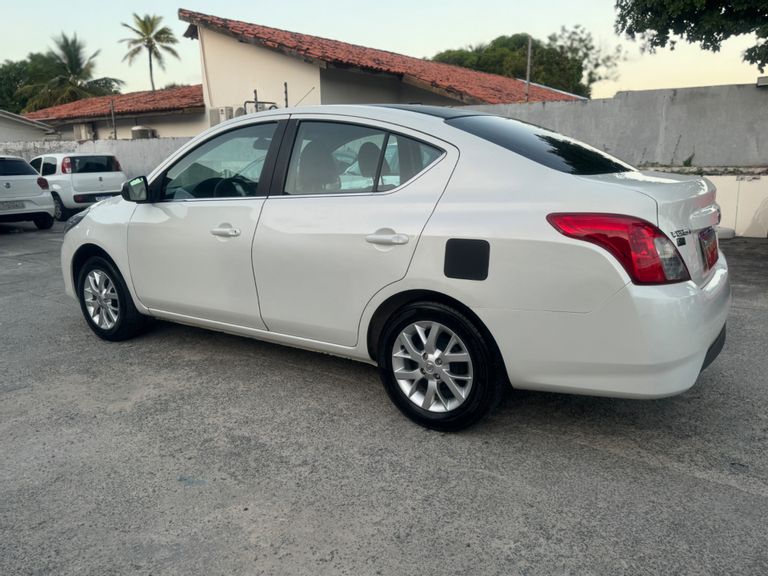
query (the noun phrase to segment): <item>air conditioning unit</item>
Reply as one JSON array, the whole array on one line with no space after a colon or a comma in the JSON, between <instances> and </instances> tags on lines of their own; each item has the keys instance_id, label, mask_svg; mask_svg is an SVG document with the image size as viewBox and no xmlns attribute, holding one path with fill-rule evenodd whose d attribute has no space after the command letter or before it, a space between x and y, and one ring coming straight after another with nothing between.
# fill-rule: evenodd
<instances>
[{"instance_id":1,"label":"air conditioning unit","mask_svg":"<svg viewBox=\"0 0 768 576\"><path fill-rule=\"evenodd\" d=\"M237 107L235 110L234 115L235 117L239 117L245 115L246 113L246 109L243 107Z\"/></svg>"},{"instance_id":2,"label":"air conditioning unit","mask_svg":"<svg viewBox=\"0 0 768 576\"><path fill-rule=\"evenodd\" d=\"M234 117L233 111L233 107L230 106L226 107L218 107L220 121L221 123Z\"/></svg>"},{"instance_id":3,"label":"air conditioning unit","mask_svg":"<svg viewBox=\"0 0 768 576\"><path fill-rule=\"evenodd\" d=\"M131 139L147 139L156 138L156 134L154 129L149 127L143 126L135 126L131 128Z\"/></svg>"}]
</instances>

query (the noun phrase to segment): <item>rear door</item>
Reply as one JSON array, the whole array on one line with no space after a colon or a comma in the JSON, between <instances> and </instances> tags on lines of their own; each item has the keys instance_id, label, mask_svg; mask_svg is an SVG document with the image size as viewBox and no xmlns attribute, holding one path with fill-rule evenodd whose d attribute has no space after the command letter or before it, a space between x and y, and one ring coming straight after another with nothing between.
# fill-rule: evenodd
<instances>
[{"instance_id":1,"label":"rear door","mask_svg":"<svg viewBox=\"0 0 768 576\"><path fill-rule=\"evenodd\" d=\"M269 331L346 346L355 346L361 314L368 302L381 288L404 277L422 230L447 184L458 157L457 149L428 136L378 122L352 123L348 117L293 115L281 149L276 176L263 209L253 246L253 262L263 319ZM386 161L394 155L398 162Z\"/></svg>"}]
</instances>

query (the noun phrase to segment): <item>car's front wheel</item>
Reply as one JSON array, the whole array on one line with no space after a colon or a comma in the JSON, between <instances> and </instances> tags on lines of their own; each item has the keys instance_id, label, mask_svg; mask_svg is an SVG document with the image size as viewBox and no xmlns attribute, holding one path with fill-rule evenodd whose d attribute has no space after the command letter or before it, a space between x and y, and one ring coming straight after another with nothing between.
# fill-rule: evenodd
<instances>
[{"instance_id":1,"label":"car's front wheel","mask_svg":"<svg viewBox=\"0 0 768 576\"><path fill-rule=\"evenodd\" d=\"M426 302L410 304L395 313L386 326L380 339L378 361L382 381L391 399L404 414L419 424L436 430L455 431L467 427L486 415L499 401L505 384L499 375L493 348L485 335L462 313L443 304Z\"/></svg>"},{"instance_id":2,"label":"car's front wheel","mask_svg":"<svg viewBox=\"0 0 768 576\"><path fill-rule=\"evenodd\" d=\"M78 296L83 314L90 328L102 339L113 341L125 340L134 336L144 328L147 319L137 311L123 278L113 264L105 258L96 256L87 260L79 272L77 286Z\"/></svg>"}]
</instances>

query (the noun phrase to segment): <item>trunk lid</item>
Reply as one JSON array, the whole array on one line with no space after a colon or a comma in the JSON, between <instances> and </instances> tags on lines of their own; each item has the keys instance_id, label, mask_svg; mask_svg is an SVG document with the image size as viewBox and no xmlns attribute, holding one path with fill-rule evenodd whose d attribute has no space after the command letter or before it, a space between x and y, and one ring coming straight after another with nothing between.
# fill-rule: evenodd
<instances>
[{"instance_id":1,"label":"trunk lid","mask_svg":"<svg viewBox=\"0 0 768 576\"><path fill-rule=\"evenodd\" d=\"M38 175L34 168L21 158L5 156L0 156L0 200L6 200L36 196L38 196L44 192L38 184ZM9 205L5 205L7 209L11 209Z\"/></svg>"},{"instance_id":2,"label":"trunk lid","mask_svg":"<svg viewBox=\"0 0 768 576\"><path fill-rule=\"evenodd\" d=\"M689 271L692 280L699 285L706 283L712 272L713 257L717 248L717 237L713 230L720 220L720 208L716 201L716 188L710 181L703 177L654 172L624 172L581 177L591 180L620 186L648 196L657 203L657 225L666 236L675 244Z\"/></svg>"},{"instance_id":3,"label":"trunk lid","mask_svg":"<svg viewBox=\"0 0 768 576\"><path fill-rule=\"evenodd\" d=\"M126 179L124 174L120 169L114 157L110 156L74 156L70 158L72 188L75 193L119 192L123 183Z\"/></svg>"}]
</instances>

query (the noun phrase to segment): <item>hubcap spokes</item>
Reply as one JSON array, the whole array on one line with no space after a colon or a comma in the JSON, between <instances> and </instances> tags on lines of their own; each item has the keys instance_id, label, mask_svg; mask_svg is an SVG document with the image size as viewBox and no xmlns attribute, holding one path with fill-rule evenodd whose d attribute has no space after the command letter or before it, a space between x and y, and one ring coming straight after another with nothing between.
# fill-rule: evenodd
<instances>
[{"instance_id":1,"label":"hubcap spokes","mask_svg":"<svg viewBox=\"0 0 768 576\"><path fill-rule=\"evenodd\" d=\"M464 343L452 330L437 322L425 321L412 324L403 329L393 346L392 355L392 364L394 375L401 390L412 403L421 408L433 412L449 412L459 407L468 397L473 381L473 370L471 357Z\"/></svg>"},{"instance_id":2,"label":"hubcap spokes","mask_svg":"<svg viewBox=\"0 0 768 576\"><path fill-rule=\"evenodd\" d=\"M114 282L106 273L100 270L93 270L88 273L83 289L83 293L86 309L92 321L97 327L108 330L114 327L119 317L119 302Z\"/></svg>"}]
</instances>

